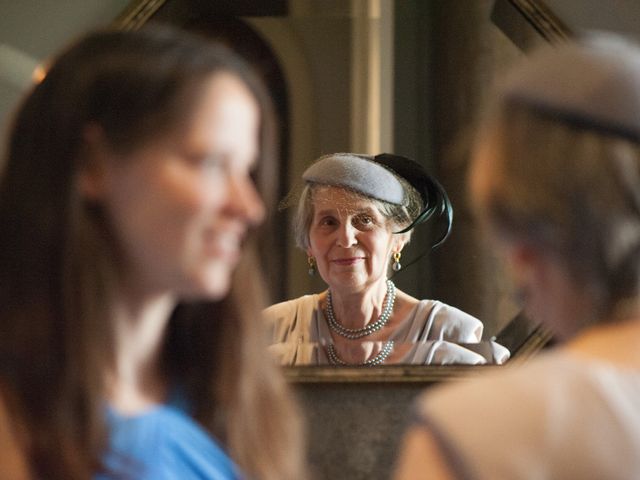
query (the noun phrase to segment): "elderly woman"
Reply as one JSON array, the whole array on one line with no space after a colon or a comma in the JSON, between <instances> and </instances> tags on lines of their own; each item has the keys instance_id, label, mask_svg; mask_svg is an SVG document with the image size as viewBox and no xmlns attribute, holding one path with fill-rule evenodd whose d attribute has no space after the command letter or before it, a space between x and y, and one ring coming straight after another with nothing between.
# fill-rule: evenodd
<instances>
[{"instance_id":1,"label":"elderly woman","mask_svg":"<svg viewBox=\"0 0 640 480\"><path fill-rule=\"evenodd\" d=\"M300 197L295 222L296 244L307 253L311 273L317 271L330 288L321 294L309 295L271 306L265 312L272 334L272 349L283 364L377 365L395 363L485 363L483 356L456 343L477 344L481 339L483 325L479 320L455 308L435 300L419 300L397 289L388 276L389 268L399 272L402 249L409 242L412 228L440 215L446 219L446 232L437 244L443 242L451 228L452 209L445 191L418 163L404 157L388 154L371 156L348 153L338 153L323 156L302 174L305 185ZM509 355L500 349L500 359Z\"/></svg>"},{"instance_id":2,"label":"elderly woman","mask_svg":"<svg viewBox=\"0 0 640 480\"><path fill-rule=\"evenodd\" d=\"M566 343L524 366L495 373L435 392L419 400L415 426L409 431L397 479L495 478L540 479L607 479L640 478L640 274L640 49L619 39L599 36L583 43L566 45L535 54L511 75L503 87L493 116L487 123L475 150L471 180L474 200L511 267L529 315L551 326Z\"/></svg>"}]
</instances>

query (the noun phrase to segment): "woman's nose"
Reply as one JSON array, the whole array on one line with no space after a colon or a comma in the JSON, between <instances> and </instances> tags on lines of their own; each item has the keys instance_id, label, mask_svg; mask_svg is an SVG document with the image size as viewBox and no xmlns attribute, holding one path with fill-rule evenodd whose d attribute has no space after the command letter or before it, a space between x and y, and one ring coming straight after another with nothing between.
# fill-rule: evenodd
<instances>
[{"instance_id":1,"label":"woman's nose","mask_svg":"<svg viewBox=\"0 0 640 480\"><path fill-rule=\"evenodd\" d=\"M251 178L230 179L229 197L228 201L235 214L242 217L249 223L253 225L257 225L263 221L266 213L265 206Z\"/></svg>"},{"instance_id":2,"label":"woman's nose","mask_svg":"<svg viewBox=\"0 0 640 480\"><path fill-rule=\"evenodd\" d=\"M357 233L356 229L348 222L345 222L338 230L338 236L337 243L340 247L347 248L351 247L357 243L356 233Z\"/></svg>"}]
</instances>

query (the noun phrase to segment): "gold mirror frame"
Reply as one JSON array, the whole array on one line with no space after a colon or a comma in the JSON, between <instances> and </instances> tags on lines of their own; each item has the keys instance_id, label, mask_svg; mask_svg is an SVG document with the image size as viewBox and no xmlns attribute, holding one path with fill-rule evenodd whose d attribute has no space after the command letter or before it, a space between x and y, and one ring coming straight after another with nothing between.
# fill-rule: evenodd
<instances>
[{"instance_id":1,"label":"gold mirror frame","mask_svg":"<svg viewBox=\"0 0 640 480\"><path fill-rule=\"evenodd\" d=\"M129 5L118 17L114 22L114 26L127 30L134 30L139 28L145 24L166 2L166 0L138 0L136 1L132 1Z\"/></svg>"},{"instance_id":2,"label":"gold mirror frame","mask_svg":"<svg viewBox=\"0 0 640 480\"><path fill-rule=\"evenodd\" d=\"M493 366L446 365L391 365L372 367L344 367L300 366L283 368L289 382L302 384L317 383L434 383L467 375L473 371L480 371L499 367ZM496 0L492 12L492 20L516 45L525 50L533 43L541 40L552 43L562 42L571 36L571 32L549 9L541 0ZM132 30L140 28L154 16L169 0L133 0L112 24L118 28ZM546 329L538 325L527 338L509 362L513 363L526 361L551 341L552 334ZM510 35L509 26L521 22L515 35Z\"/></svg>"},{"instance_id":3,"label":"gold mirror frame","mask_svg":"<svg viewBox=\"0 0 640 480\"><path fill-rule=\"evenodd\" d=\"M285 377L292 383L324 383L328 382L349 383L388 383L433 383L445 380L457 378L468 375L472 370L483 370L501 367L492 365L408 365L404 364L372 367L342 367L308 366L284 367ZM552 340L552 334L548 329L538 326L530 335L518 350L516 355L508 361L510 365L528 360Z\"/></svg>"}]
</instances>

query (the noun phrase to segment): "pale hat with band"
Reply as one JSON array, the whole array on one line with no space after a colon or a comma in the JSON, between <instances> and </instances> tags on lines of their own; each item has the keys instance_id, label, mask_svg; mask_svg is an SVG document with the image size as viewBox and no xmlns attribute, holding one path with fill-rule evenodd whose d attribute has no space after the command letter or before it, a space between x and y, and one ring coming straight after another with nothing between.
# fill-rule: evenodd
<instances>
[{"instance_id":1,"label":"pale hat with band","mask_svg":"<svg viewBox=\"0 0 640 480\"><path fill-rule=\"evenodd\" d=\"M640 142L640 47L621 37L603 33L592 33L581 39L554 47L547 47L536 52L508 76L499 88L504 102L514 104L523 104L540 114L582 128L626 138L635 142Z\"/></svg>"},{"instance_id":2,"label":"pale hat with band","mask_svg":"<svg viewBox=\"0 0 640 480\"><path fill-rule=\"evenodd\" d=\"M395 174L383 166L373 161L372 157L368 156L350 153L336 153L321 157L304 172L302 177L305 182L334 186L347 187L366 196L397 205L402 205L405 201L405 193L404 188Z\"/></svg>"},{"instance_id":3,"label":"pale hat with band","mask_svg":"<svg viewBox=\"0 0 640 480\"><path fill-rule=\"evenodd\" d=\"M446 231L433 247L442 244L451 231L453 212L450 201L443 187L416 162L406 157L385 153L373 156L369 155L349 153L335 153L321 157L304 172L302 177L305 182L347 188L371 198L397 205L405 205L407 197L404 184L398 179L401 178L418 192L423 203L422 210L412 221L410 225L396 233L405 233L435 215L444 217L446 222Z\"/></svg>"}]
</instances>

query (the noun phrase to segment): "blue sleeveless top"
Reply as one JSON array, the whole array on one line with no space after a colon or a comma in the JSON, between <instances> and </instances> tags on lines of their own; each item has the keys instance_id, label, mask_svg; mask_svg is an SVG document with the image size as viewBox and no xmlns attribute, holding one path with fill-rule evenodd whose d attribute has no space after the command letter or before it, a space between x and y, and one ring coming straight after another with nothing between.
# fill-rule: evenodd
<instances>
[{"instance_id":1,"label":"blue sleeveless top","mask_svg":"<svg viewBox=\"0 0 640 480\"><path fill-rule=\"evenodd\" d=\"M104 458L105 465L116 477L106 474L95 475L94 480L110 480L114 478L123 478L137 480L238 480L242 477L237 467L217 442L182 409L172 405L159 405L147 412L134 416L123 416L108 407L106 417L109 430L109 448Z\"/></svg>"}]
</instances>

